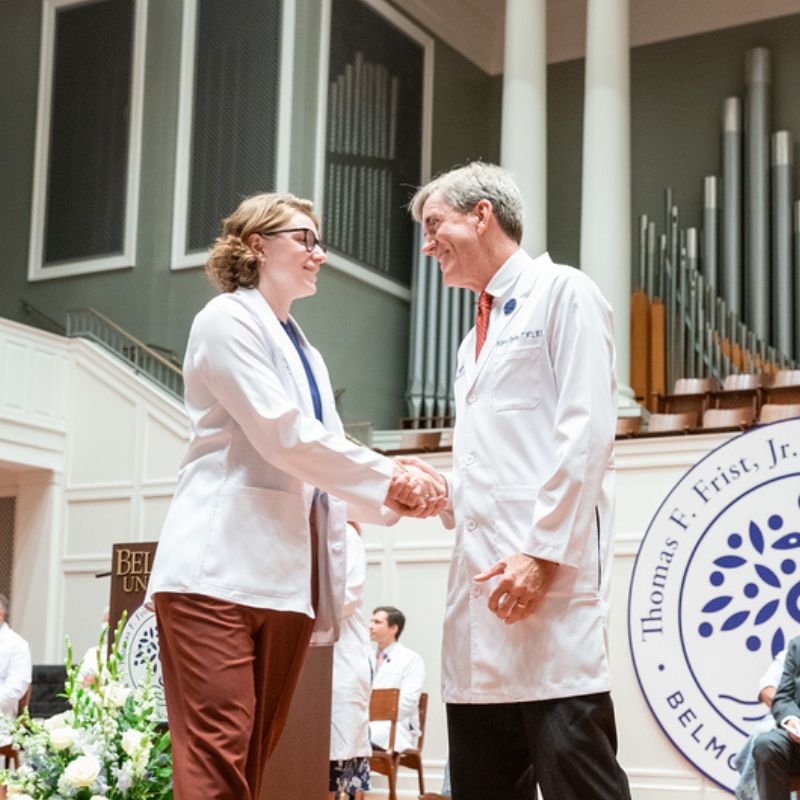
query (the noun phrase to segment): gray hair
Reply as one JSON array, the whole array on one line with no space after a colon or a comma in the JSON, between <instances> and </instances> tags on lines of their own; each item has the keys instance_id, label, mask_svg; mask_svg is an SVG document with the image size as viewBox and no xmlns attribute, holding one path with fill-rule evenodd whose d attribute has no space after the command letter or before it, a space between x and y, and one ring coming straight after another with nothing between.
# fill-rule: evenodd
<instances>
[{"instance_id":1,"label":"gray hair","mask_svg":"<svg viewBox=\"0 0 800 800\"><path fill-rule=\"evenodd\" d=\"M462 213L466 213L474 209L478 202L485 199L491 203L494 214L501 228L507 236L519 244L522 240L523 226L523 200L519 188L511 174L497 165L476 161L440 175L418 189L409 204L414 219L419 222L422 218L422 210L425 203L433 193L439 193L448 204Z\"/></svg>"}]
</instances>

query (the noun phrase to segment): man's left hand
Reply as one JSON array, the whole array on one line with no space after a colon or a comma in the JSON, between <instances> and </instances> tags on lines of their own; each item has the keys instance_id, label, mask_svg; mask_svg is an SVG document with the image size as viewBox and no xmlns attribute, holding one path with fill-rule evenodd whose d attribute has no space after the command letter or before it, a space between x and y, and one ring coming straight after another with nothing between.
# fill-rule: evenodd
<instances>
[{"instance_id":1,"label":"man's left hand","mask_svg":"<svg viewBox=\"0 0 800 800\"><path fill-rule=\"evenodd\" d=\"M512 624L526 618L532 614L547 592L559 565L555 563L521 553L517 553L497 562L488 569L473 577L476 582L483 582L500 575L500 579L489 597L488 604L489 609L507 624Z\"/></svg>"}]
</instances>

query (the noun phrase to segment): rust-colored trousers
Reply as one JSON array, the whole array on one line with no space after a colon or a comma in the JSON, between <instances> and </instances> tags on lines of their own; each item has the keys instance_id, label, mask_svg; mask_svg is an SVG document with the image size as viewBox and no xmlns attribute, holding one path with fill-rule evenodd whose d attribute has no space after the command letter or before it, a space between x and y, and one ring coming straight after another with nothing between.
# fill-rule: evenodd
<instances>
[{"instance_id":1,"label":"rust-colored trousers","mask_svg":"<svg viewBox=\"0 0 800 800\"><path fill-rule=\"evenodd\" d=\"M175 800L259 800L264 766L286 723L289 708L309 644L314 620L300 613L252 608L198 594L160 593L155 595L161 662L172 743Z\"/></svg>"}]
</instances>

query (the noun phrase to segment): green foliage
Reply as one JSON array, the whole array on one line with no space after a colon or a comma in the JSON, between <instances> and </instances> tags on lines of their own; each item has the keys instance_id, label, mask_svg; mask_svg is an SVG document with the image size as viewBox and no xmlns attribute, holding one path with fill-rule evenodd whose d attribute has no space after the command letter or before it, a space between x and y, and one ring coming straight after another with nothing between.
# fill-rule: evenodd
<instances>
[{"instance_id":1,"label":"green foliage","mask_svg":"<svg viewBox=\"0 0 800 800\"><path fill-rule=\"evenodd\" d=\"M102 633L94 657L74 665L71 642L67 640L67 677L64 696L71 706L70 710L46 720L31 719L27 712L3 730L20 750L21 765L16 769L0 771L0 785L5 785L12 800L172 800L172 763L169 732L158 720L159 691L150 672L143 685L132 691L120 682L120 666L124 657L119 645L126 618L124 614L115 632L111 654L104 660L106 632Z\"/></svg>"}]
</instances>

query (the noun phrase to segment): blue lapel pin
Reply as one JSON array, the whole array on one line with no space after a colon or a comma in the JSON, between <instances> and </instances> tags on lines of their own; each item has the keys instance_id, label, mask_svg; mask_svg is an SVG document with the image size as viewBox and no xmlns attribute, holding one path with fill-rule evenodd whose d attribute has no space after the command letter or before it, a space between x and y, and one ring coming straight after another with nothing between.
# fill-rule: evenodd
<instances>
[{"instance_id":1,"label":"blue lapel pin","mask_svg":"<svg viewBox=\"0 0 800 800\"><path fill-rule=\"evenodd\" d=\"M508 315L512 313L516 307L517 303L516 298L511 298L504 304L503 309L504 314Z\"/></svg>"}]
</instances>

